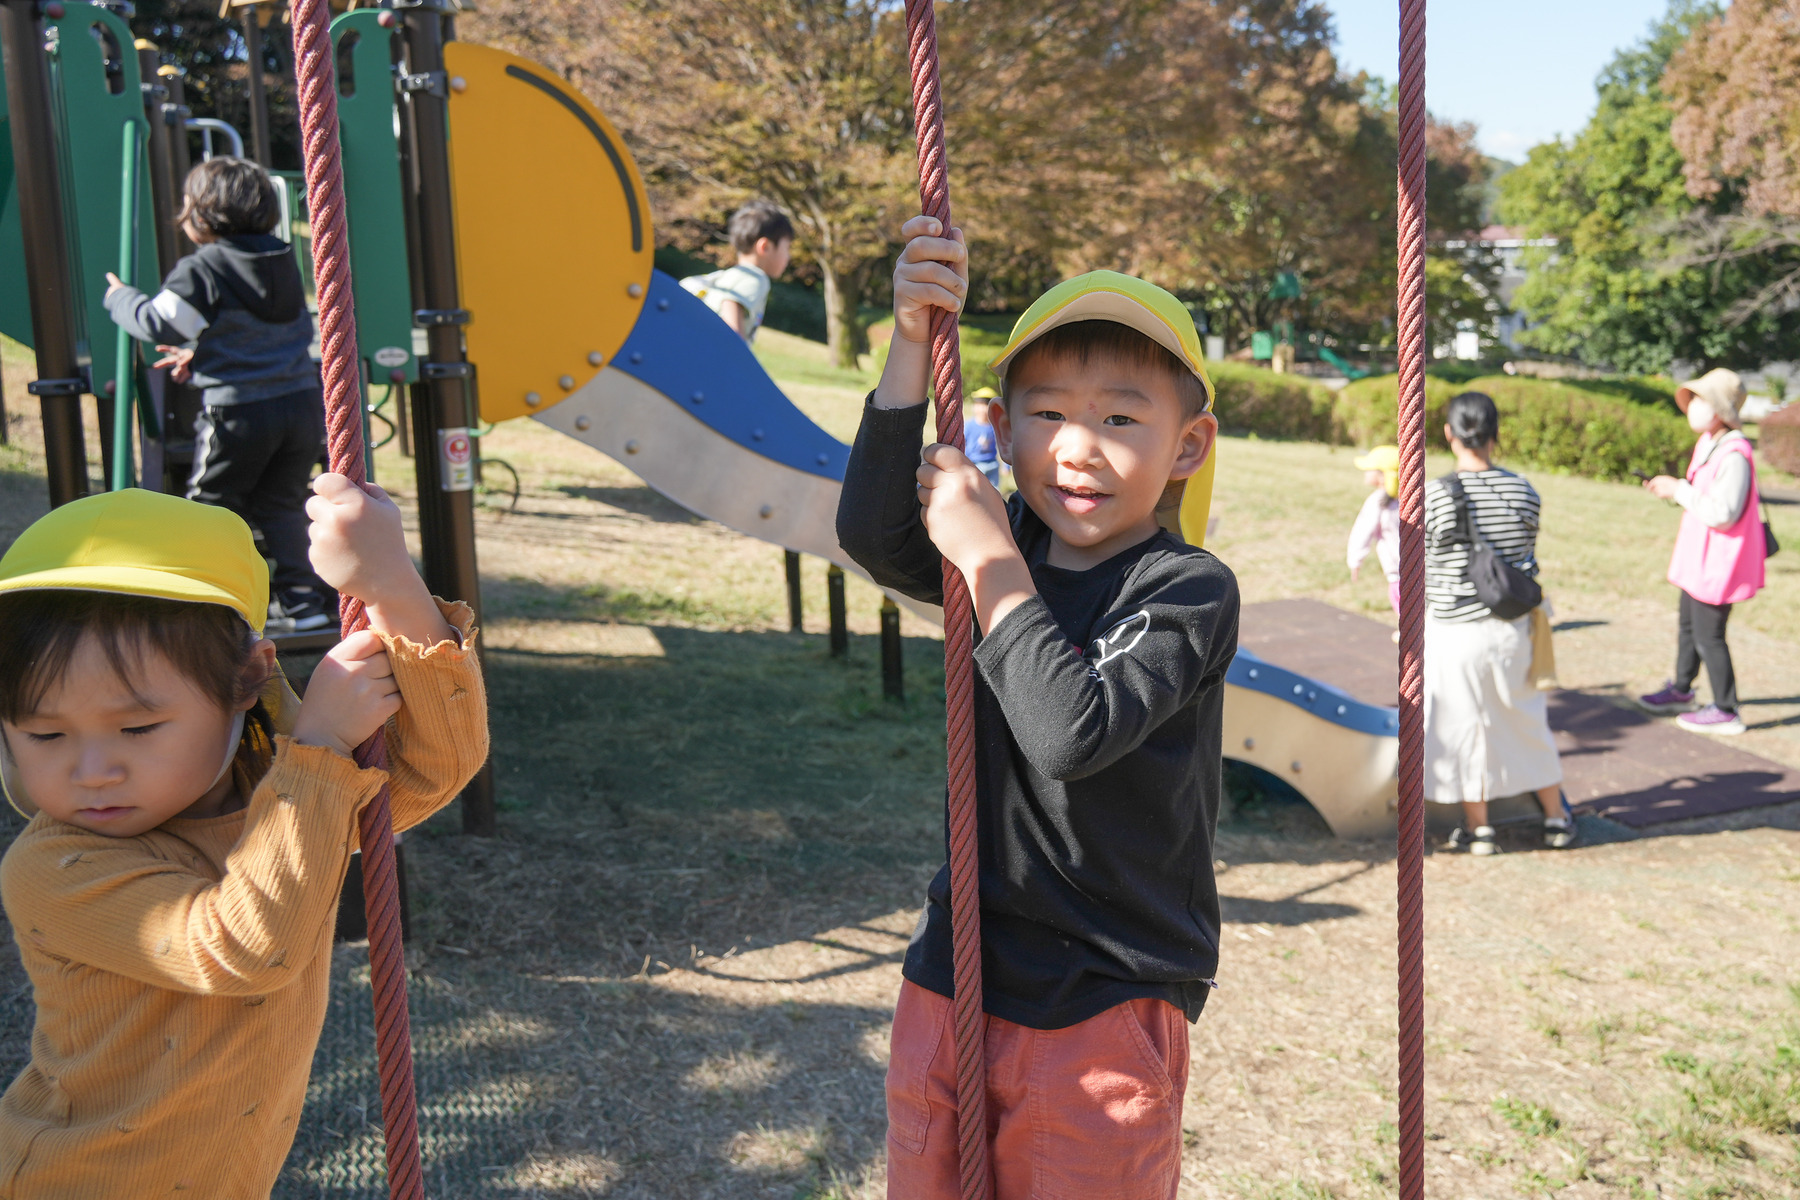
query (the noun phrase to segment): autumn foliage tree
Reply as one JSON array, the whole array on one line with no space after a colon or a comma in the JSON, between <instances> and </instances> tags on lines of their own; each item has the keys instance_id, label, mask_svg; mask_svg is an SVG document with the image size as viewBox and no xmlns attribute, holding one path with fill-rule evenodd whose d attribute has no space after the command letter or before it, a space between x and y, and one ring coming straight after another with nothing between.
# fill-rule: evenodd
<instances>
[{"instance_id":1,"label":"autumn foliage tree","mask_svg":"<svg viewBox=\"0 0 1800 1200\"><path fill-rule=\"evenodd\" d=\"M937 9L955 213L971 239L974 306L1016 310L1058 277L1099 266L1136 272L1171 287L1235 342L1283 317L1357 341L1388 336L1393 278L1395 117L1390 93L1338 69L1329 12L1316 0L947 0ZM553 64L622 126L651 186L660 229L690 250L713 238L733 205L752 195L772 196L792 212L800 228L796 262L824 286L830 344L840 363L854 359L859 304L883 299L899 222L918 204L902 11L891 0L486 0L461 33ZM1449 217L1439 234L1473 226L1456 204L1480 169L1466 130L1433 127L1433 214ZM1301 301L1270 296L1272 284L1290 275L1302 283Z\"/></svg>"}]
</instances>

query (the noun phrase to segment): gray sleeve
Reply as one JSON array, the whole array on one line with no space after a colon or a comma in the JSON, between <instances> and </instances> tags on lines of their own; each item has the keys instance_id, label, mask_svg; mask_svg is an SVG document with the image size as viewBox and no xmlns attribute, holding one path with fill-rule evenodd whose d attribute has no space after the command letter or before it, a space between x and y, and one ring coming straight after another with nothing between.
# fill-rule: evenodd
<instances>
[{"instance_id":1,"label":"gray sleeve","mask_svg":"<svg viewBox=\"0 0 1800 1200\"><path fill-rule=\"evenodd\" d=\"M1720 462L1709 488L1703 492L1685 480L1678 484L1675 496L1676 501L1713 529L1726 530L1740 519L1747 504L1751 479L1750 462L1743 454L1728 452L1724 461Z\"/></svg>"}]
</instances>

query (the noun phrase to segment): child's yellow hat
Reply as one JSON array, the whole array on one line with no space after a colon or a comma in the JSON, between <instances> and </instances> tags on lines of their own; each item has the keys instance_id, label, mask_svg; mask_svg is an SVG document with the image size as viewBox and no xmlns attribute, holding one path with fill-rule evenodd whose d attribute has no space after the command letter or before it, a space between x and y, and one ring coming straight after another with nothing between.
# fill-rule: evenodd
<instances>
[{"instance_id":1,"label":"child's yellow hat","mask_svg":"<svg viewBox=\"0 0 1800 1200\"><path fill-rule=\"evenodd\" d=\"M228 510L141 489L127 489L88 497L57 508L30 526L0 559L0 593L30 589L57 589L104 592L223 605L239 613L260 637L268 617L269 567L256 550L246 522Z\"/></svg>"},{"instance_id":2,"label":"child's yellow hat","mask_svg":"<svg viewBox=\"0 0 1800 1200\"><path fill-rule=\"evenodd\" d=\"M1078 321L1107 320L1128 326L1166 348L1203 383L1210 413L1215 397L1192 315L1176 297L1161 287L1122 273L1104 270L1091 272L1066 280L1046 292L1020 317L1005 348L989 367L1002 380L1008 367L1022 349L1052 329Z\"/></svg>"},{"instance_id":3,"label":"child's yellow hat","mask_svg":"<svg viewBox=\"0 0 1800 1200\"><path fill-rule=\"evenodd\" d=\"M1152 283L1122 273L1102 270L1080 275L1055 286L1034 302L1016 323L1006 348L989 366L1003 382L1009 365L1026 346L1058 326L1089 320L1104 320L1124 324L1163 346L1198 378L1206 395L1206 413L1212 413L1216 394L1209 377L1192 315L1174 295ZM1217 444L1198 472L1179 489L1170 489L1169 498L1179 491L1179 502L1158 510L1158 521L1193 545L1203 547L1210 522L1210 508L1217 457Z\"/></svg>"},{"instance_id":4,"label":"child's yellow hat","mask_svg":"<svg viewBox=\"0 0 1800 1200\"><path fill-rule=\"evenodd\" d=\"M1390 497L1397 497L1398 485L1399 450L1396 445L1387 444L1374 447L1365 455L1353 459L1355 468L1366 471L1373 470L1383 472L1385 490Z\"/></svg>"}]
</instances>

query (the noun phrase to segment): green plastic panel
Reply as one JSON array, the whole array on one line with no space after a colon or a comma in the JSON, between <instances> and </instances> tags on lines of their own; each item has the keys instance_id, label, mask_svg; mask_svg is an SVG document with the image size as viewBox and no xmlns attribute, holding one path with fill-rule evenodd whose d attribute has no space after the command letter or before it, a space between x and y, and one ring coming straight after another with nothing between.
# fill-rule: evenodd
<instances>
[{"instance_id":1,"label":"green plastic panel","mask_svg":"<svg viewBox=\"0 0 1800 1200\"><path fill-rule=\"evenodd\" d=\"M91 382L96 394L103 394L114 373L115 327L105 309L106 273L121 271L121 205L128 202L121 189L122 136L127 123L138 127L140 147L149 141L133 34L124 20L107 10L88 5L69 4L64 17L48 23L55 34L51 59L53 104L57 107L65 208L71 210L69 229L70 260L78 299L79 354L91 364ZM138 172L135 202L138 216L130 282L152 294L160 285L147 166ZM109 77L106 63L110 57L116 73Z\"/></svg>"},{"instance_id":2,"label":"green plastic panel","mask_svg":"<svg viewBox=\"0 0 1800 1200\"><path fill-rule=\"evenodd\" d=\"M368 364L370 381L380 385L391 381L418 382L418 363L413 351L413 310L398 135L391 32L378 26L379 9L359 9L337 16L330 26L340 72L347 61L349 79L340 78L338 103L359 353Z\"/></svg>"},{"instance_id":3,"label":"green plastic panel","mask_svg":"<svg viewBox=\"0 0 1800 1200\"><path fill-rule=\"evenodd\" d=\"M30 320L29 299L24 285L25 271L12 146L4 63L0 60L0 333L29 346L34 342Z\"/></svg>"}]
</instances>

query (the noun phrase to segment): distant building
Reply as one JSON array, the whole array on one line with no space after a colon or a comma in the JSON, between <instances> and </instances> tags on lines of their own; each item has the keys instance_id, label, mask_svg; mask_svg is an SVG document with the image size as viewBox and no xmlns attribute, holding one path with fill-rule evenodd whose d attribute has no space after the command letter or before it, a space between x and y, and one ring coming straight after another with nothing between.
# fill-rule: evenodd
<instances>
[{"instance_id":1,"label":"distant building","mask_svg":"<svg viewBox=\"0 0 1800 1200\"><path fill-rule=\"evenodd\" d=\"M1527 326L1526 318L1512 309L1512 300L1527 275L1522 264L1523 252L1529 247L1555 247L1559 242L1553 238L1530 239L1526 237L1523 229L1491 224L1480 231L1473 242L1476 247L1493 252L1500 266L1497 298L1501 311L1497 319L1496 337L1498 341L1510 350L1518 350L1517 337ZM1449 240L1444 244L1446 249L1459 250L1470 248L1470 240ZM1462 348L1459 344L1457 356L1462 357Z\"/></svg>"}]
</instances>

